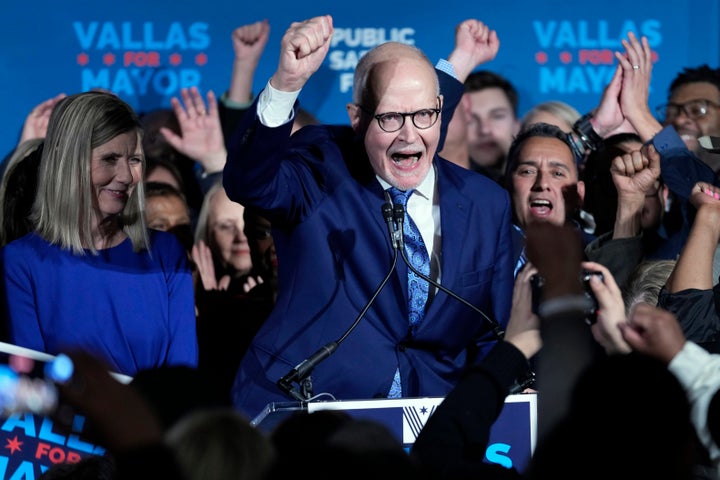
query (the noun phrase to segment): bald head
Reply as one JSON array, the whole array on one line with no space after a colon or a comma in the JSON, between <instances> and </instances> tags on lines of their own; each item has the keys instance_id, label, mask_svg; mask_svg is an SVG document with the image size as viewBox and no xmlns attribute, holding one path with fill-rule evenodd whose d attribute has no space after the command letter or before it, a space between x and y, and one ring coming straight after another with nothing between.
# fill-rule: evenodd
<instances>
[{"instance_id":1,"label":"bald head","mask_svg":"<svg viewBox=\"0 0 720 480\"><path fill-rule=\"evenodd\" d=\"M364 106L372 110L377 106L391 80L395 77L397 72L410 66L419 67L427 71L437 91L435 95L439 95L439 83L433 65L425 54L417 47L397 42L386 42L372 49L361 58L357 65L355 70L353 90L353 102Z\"/></svg>"}]
</instances>

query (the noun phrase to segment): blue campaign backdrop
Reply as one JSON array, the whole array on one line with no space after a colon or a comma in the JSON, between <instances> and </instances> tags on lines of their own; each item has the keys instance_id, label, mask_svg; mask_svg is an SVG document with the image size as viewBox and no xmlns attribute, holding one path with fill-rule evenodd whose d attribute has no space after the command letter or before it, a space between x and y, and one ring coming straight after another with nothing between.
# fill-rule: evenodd
<instances>
[{"instance_id":1,"label":"blue campaign backdrop","mask_svg":"<svg viewBox=\"0 0 720 480\"><path fill-rule=\"evenodd\" d=\"M467 18L479 18L497 31L502 44L496 59L483 67L505 75L519 89L521 115L537 102L554 99L568 102L583 113L594 107L615 66L614 51L623 51L620 42L629 30L648 37L656 58L651 87L651 106L661 104L672 79L684 66L718 65L719 3L715 0L608 0L600 2L509 0L446 0L442 2L423 0L366 0L361 3L319 1L232 2L216 0L127 0L122 3L92 0L34 0L32 9L22 2L6 2L0 22L0 89L4 97L4 128L0 130L0 157L13 149L26 115L39 103L61 92L70 94L95 88L111 89L141 112L169 105L169 99L183 87L197 85L204 93L209 89L222 94L229 82L233 52L230 37L233 28L265 18L271 23L271 36L257 72L253 91L260 91L276 66L280 40L290 23L317 15L332 14L336 31L332 46L322 70L313 77L300 96L302 105L324 122L346 123L345 104L349 101L352 72L358 58L371 47L389 39L415 44L434 61L449 54L453 46L455 25Z\"/></svg>"}]
</instances>

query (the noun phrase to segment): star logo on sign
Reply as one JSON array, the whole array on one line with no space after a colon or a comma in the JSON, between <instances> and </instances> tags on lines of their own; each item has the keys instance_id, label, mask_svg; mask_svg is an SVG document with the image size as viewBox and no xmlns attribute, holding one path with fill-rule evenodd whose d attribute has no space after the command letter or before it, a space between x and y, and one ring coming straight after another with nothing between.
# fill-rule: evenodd
<instances>
[{"instance_id":1,"label":"star logo on sign","mask_svg":"<svg viewBox=\"0 0 720 480\"><path fill-rule=\"evenodd\" d=\"M21 451L21 446L24 442L19 441L17 436L15 436L15 437L11 439L7 438L7 444L5 448L10 450L10 454L12 455L13 454L17 451Z\"/></svg>"}]
</instances>

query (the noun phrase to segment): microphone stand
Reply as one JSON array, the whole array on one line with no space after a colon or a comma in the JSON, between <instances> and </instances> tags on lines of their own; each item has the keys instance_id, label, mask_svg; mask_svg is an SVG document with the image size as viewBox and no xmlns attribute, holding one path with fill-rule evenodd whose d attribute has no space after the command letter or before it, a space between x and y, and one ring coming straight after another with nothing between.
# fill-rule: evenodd
<instances>
[{"instance_id":1,"label":"microphone stand","mask_svg":"<svg viewBox=\"0 0 720 480\"><path fill-rule=\"evenodd\" d=\"M382 213L388 227L394 253L391 266L383 280L378 286L364 307L344 334L336 340L327 343L309 357L301 362L275 383L284 393L292 398L301 402L307 402L312 396L312 383L310 375L316 366L336 351L339 346L357 326L388 281L396 267L399 247L402 242L402 234L398 239L393 222L393 212L390 203L383 203L382 208ZM300 391L292 385L295 381L300 387Z\"/></svg>"},{"instance_id":2,"label":"microphone stand","mask_svg":"<svg viewBox=\"0 0 720 480\"><path fill-rule=\"evenodd\" d=\"M505 332L496 321L487 316L483 311L468 301L416 269L409 260L406 255L404 245L403 225L404 223L405 210L403 206L396 203L393 207L393 215L394 221L398 226L398 230L394 232L393 238L399 243L397 247L401 254L404 263L418 276L429 283L462 303L481 315L487 321L491 327L493 332L497 339L501 340L504 336Z\"/></svg>"}]
</instances>

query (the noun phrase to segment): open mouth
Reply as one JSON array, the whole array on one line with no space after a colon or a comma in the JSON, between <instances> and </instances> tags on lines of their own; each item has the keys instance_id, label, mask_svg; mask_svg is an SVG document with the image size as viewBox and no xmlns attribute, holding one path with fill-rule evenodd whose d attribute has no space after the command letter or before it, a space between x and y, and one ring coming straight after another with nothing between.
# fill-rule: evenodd
<instances>
[{"instance_id":1,"label":"open mouth","mask_svg":"<svg viewBox=\"0 0 720 480\"><path fill-rule=\"evenodd\" d=\"M408 167L417 164L422 156L420 152L406 154L402 153L392 153L391 158L396 165L400 166L404 166Z\"/></svg>"},{"instance_id":2,"label":"open mouth","mask_svg":"<svg viewBox=\"0 0 720 480\"><path fill-rule=\"evenodd\" d=\"M537 199L539 200L534 200L530 202L530 209L534 216L546 216L550 214L553 208L551 202L547 200Z\"/></svg>"}]
</instances>

